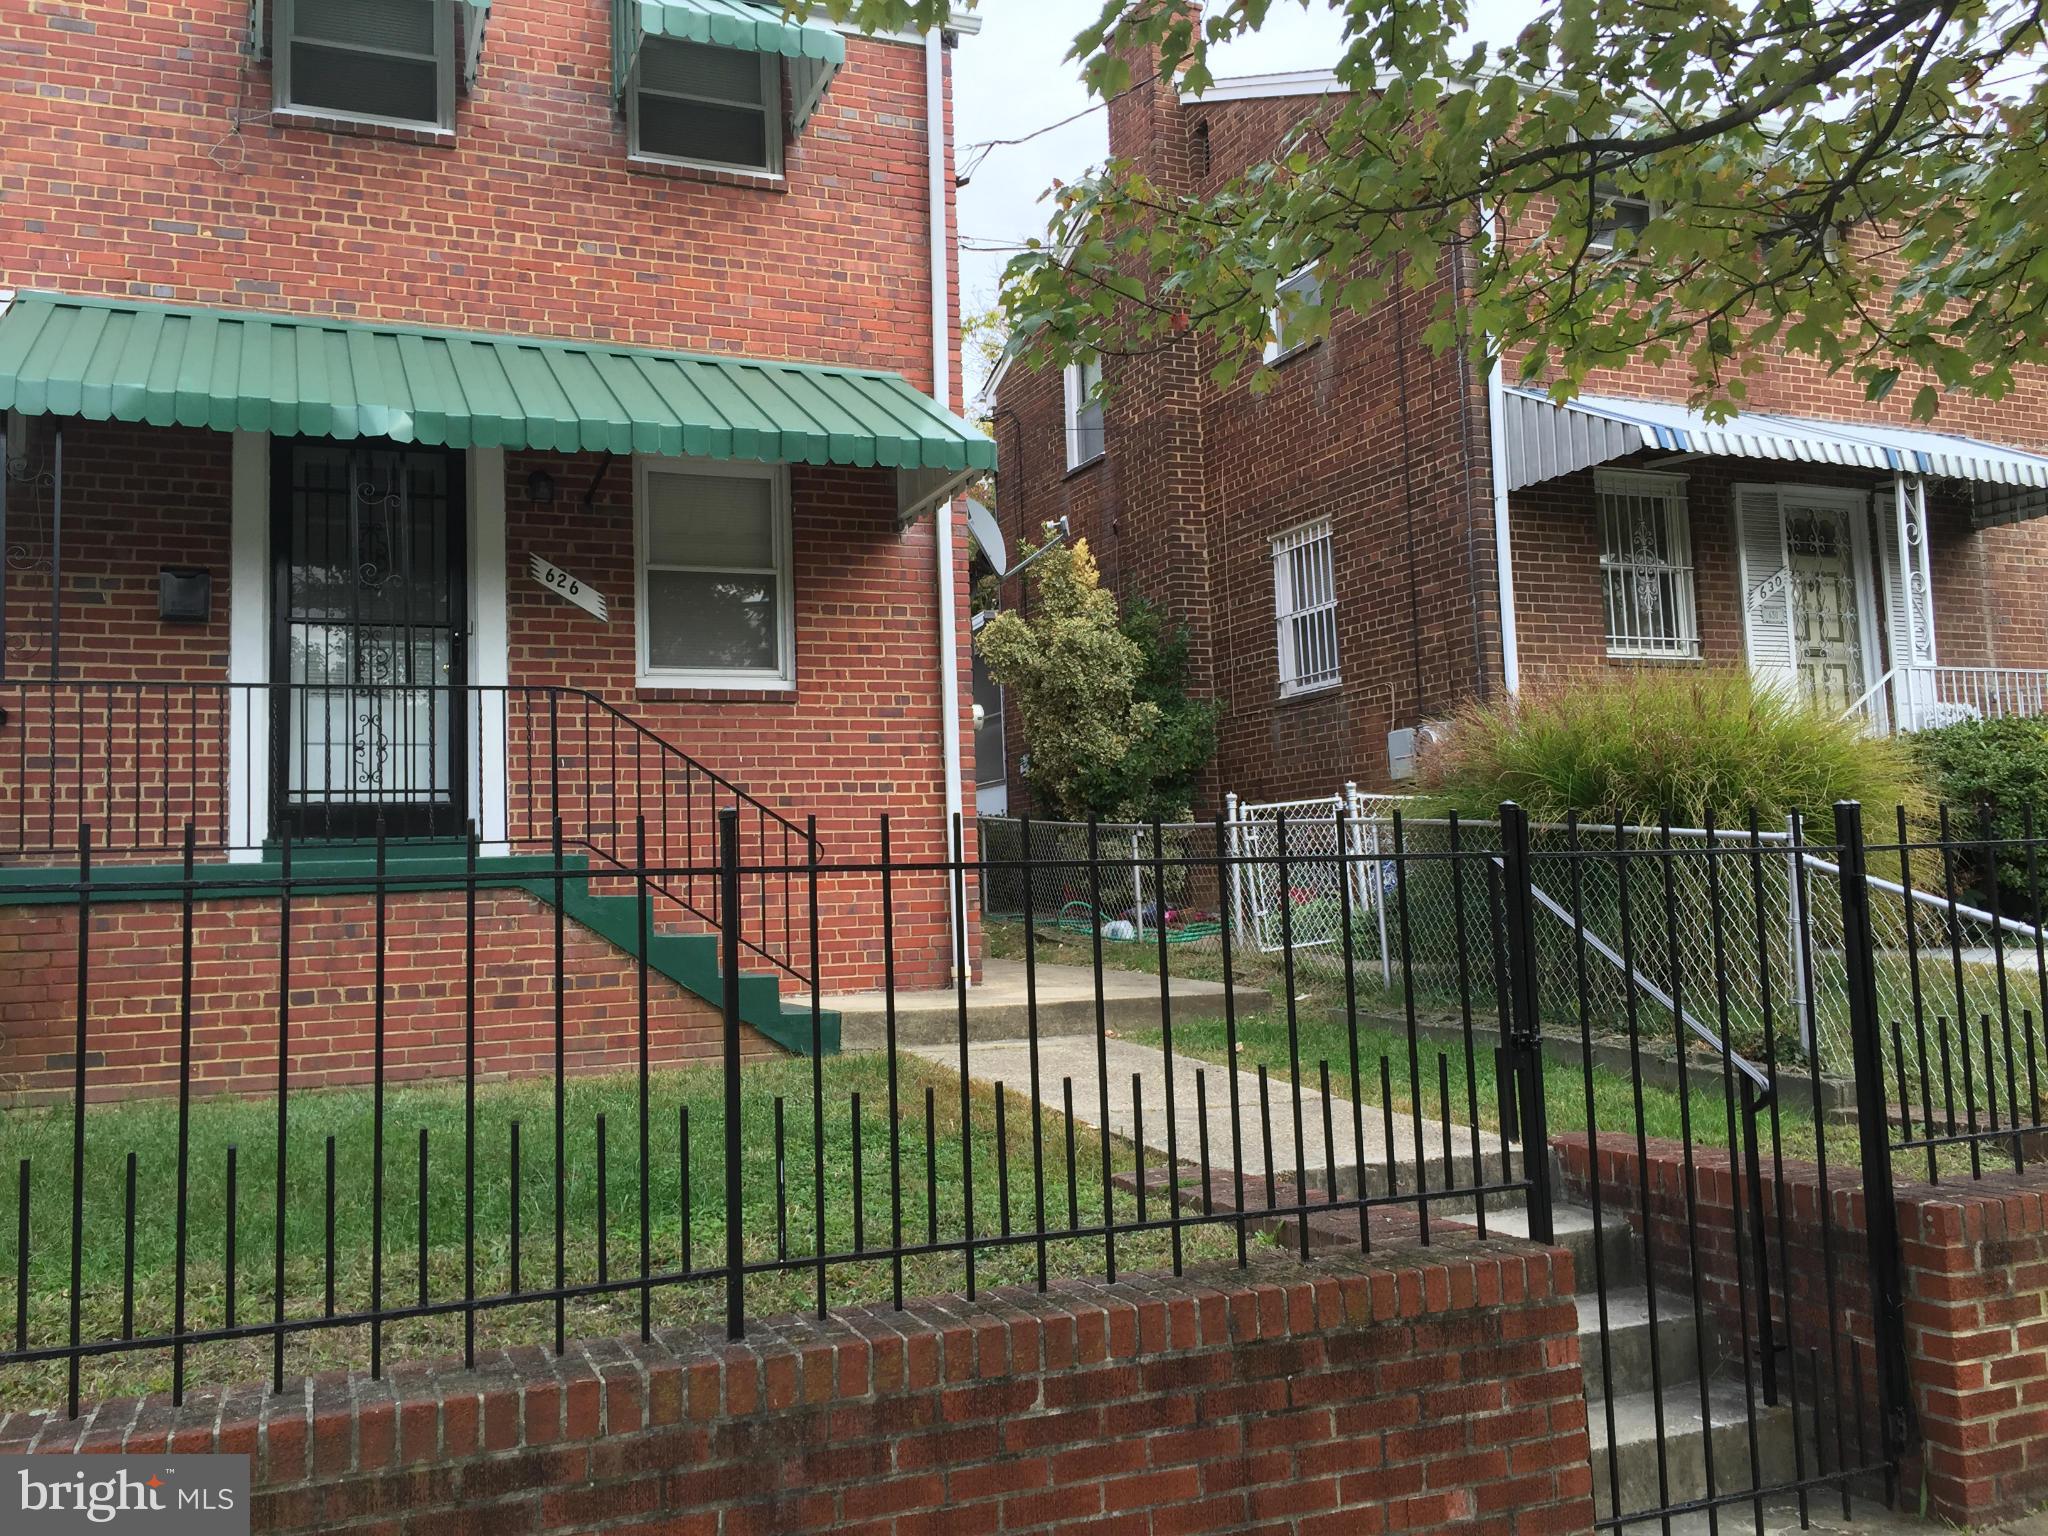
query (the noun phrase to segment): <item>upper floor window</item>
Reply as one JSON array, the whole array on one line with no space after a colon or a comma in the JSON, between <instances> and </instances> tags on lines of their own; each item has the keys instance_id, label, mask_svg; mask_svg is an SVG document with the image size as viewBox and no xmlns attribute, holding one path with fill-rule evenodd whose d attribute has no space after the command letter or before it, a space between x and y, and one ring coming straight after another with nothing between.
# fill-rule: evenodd
<instances>
[{"instance_id":1,"label":"upper floor window","mask_svg":"<svg viewBox=\"0 0 2048 1536\"><path fill-rule=\"evenodd\" d=\"M775 54L649 37L642 44L628 108L630 153L641 158L779 175L782 161L780 61Z\"/></svg>"},{"instance_id":2,"label":"upper floor window","mask_svg":"<svg viewBox=\"0 0 2048 1536\"><path fill-rule=\"evenodd\" d=\"M636 466L640 558L639 615L639 671L644 685L783 690L795 686L789 495L786 472L777 466L640 460Z\"/></svg>"},{"instance_id":3,"label":"upper floor window","mask_svg":"<svg viewBox=\"0 0 2048 1536\"><path fill-rule=\"evenodd\" d=\"M1278 290L1280 301L1269 316L1270 335L1264 354L1264 361L1271 364L1308 346L1314 338L1300 318L1301 308L1319 308L1323 301L1322 284L1313 266L1304 268L1280 284Z\"/></svg>"},{"instance_id":4,"label":"upper floor window","mask_svg":"<svg viewBox=\"0 0 2048 1536\"><path fill-rule=\"evenodd\" d=\"M444 130L453 125L456 86L456 7L445 0L276 0L275 95L279 109L361 121Z\"/></svg>"},{"instance_id":5,"label":"upper floor window","mask_svg":"<svg viewBox=\"0 0 2048 1536\"><path fill-rule=\"evenodd\" d=\"M1622 191L1613 180L1603 177L1595 182L1590 245L1595 250L1612 250L1617 246L1619 232L1628 231L1628 243L1632 243L1647 227L1653 215L1653 204L1647 197Z\"/></svg>"},{"instance_id":6,"label":"upper floor window","mask_svg":"<svg viewBox=\"0 0 2048 1536\"><path fill-rule=\"evenodd\" d=\"M1340 682L1332 524L1326 517L1296 528L1272 540L1279 677L1283 697Z\"/></svg>"},{"instance_id":7,"label":"upper floor window","mask_svg":"<svg viewBox=\"0 0 2048 1536\"><path fill-rule=\"evenodd\" d=\"M1103 456L1106 450L1106 435L1103 403L1100 397L1102 378L1101 360L1097 358L1086 362L1069 365L1065 374L1065 427L1068 469L1076 469Z\"/></svg>"},{"instance_id":8,"label":"upper floor window","mask_svg":"<svg viewBox=\"0 0 2048 1536\"><path fill-rule=\"evenodd\" d=\"M1692 545L1683 475L1605 471L1595 474L1608 655L1626 657L1697 657L1699 652Z\"/></svg>"}]
</instances>

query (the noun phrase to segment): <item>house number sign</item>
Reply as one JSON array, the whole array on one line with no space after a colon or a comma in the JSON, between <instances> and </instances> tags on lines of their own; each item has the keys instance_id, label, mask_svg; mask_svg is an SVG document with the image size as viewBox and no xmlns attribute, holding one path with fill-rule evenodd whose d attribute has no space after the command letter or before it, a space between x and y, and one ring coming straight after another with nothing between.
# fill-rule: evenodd
<instances>
[{"instance_id":1,"label":"house number sign","mask_svg":"<svg viewBox=\"0 0 2048 1536\"><path fill-rule=\"evenodd\" d=\"M579 578L545 560L535 552L530 558L530 573L534 580L560 598L590 613L601 622L608 622L608 605L605 596Z\"/></svg>"}]
</instances>

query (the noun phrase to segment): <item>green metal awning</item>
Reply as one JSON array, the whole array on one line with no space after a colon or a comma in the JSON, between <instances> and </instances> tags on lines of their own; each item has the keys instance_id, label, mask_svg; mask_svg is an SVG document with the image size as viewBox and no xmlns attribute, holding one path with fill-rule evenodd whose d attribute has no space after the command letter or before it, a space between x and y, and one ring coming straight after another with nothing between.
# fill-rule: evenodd
<instances>
[{"instance_id":1,"label":"green metal awning","mask_svg":"<svg viewBox=\"0 0 2048 1536\"><path fill-rule=\"evenodd\" d=\"M994 468L994 443L894 373L270 314L24 293L8 304L0 294L0 412L351 439L371 436L431 445L603 451L897 469L909 513L924 510L968 474Z\"/></svg>"},{"instance_id":2,"label":"green metal awning","mask_svg":"<svg viewBox=\"0 0 2048 1536\"><path fill-rule=\"evenodd\" d=\"M789 18L779 0L614 0L614 101L616 106L630 87L641 44L645 38L668 38L695 44L777 55L789 61L793 86L792 125L800 131L847 55L844 37L831 25Z\"/></svg>"}]
</instances>

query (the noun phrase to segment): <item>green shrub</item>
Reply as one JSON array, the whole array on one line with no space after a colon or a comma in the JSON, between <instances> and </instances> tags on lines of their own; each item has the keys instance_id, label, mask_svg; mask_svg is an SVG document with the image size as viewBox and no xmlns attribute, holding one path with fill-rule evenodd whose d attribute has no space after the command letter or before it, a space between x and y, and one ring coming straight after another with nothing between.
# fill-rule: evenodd
<instances>
[{"instance_id":1,"label":"green shrub","mask_svg":"<svg viewBox=\"0 0 2048 1536\"><path fill-rule=\"evenodd\" d=\"M1190 813L1198 777L1214 755L1217 743L1217 707L1213 702L1189 697L1188 633L1140 596L1127 600L1118 628L1138 649L1140 657L1134 688L1136 700L1157 710L1148 729L1138 734L1124 756L1094 767L1083 777L1083 797L1091 807L1131 820L1183 821Z\"/></svg>"},{"instance_id":2,"label":"green shrub","mask_svg":"<svg viewBox=\"0 0 2048 1536\"><path fill-rule=\"evenodd\" d=\"M1460 712L1424 760L1425 785L1463 813L1489 817L1502 800L1516 800L1541 822L1559 820L1569 813L1652 826L1667 811L1681 824L1698 825L1709 813L1724 825L1739 825L1753 809L1769 826L1793 811L1824 818L1836 800L1859 800L1887 824L1894 805L1919 818L1929 804L1924 776L1911 749L1754 682L1744 670L1635 670L1572 686L1524 693L1518 700L1470 704Z\"/></svg>"},{"instance_id":3,"label":"green shrub","mask_svg":"<svg viewBox=\"0 0 2048 1536\"><path fill-rule=\"evenodd\" d=\"M2026 832L2030 806L2036 835L2048 829L2048 721L2008 718L1966 721L1916 734L1911 740L1913 750L1933 784L1940 801L1951 808L1953 834L1961 839L1978 835L1983 807L1990 807L1992 834L1997 839L2020 839ZM1961 873L1979 899L2017 916L2032 914L2038 894L2048 906L2048 895L2037 888L2048 886L2048 871L2038 854L2035 861L2036 891L2030 893L2025 851L2009 851L1998 856L1994 882L1978 859L1969 861ZM1922 885L1940 877L1937 871L1921 875Z\"/></svg>"}]
</instances>

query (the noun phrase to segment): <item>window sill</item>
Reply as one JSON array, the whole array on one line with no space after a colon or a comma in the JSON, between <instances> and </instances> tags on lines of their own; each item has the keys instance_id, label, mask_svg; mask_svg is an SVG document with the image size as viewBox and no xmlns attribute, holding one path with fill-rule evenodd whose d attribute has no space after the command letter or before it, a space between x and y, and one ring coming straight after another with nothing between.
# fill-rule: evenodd
<instances>
[{"instance_id":1,"label":"window sill","mask_svg":"<svg viewBox=\"0 0 2048 1536\"><path fill-rule=\"evenodd\" d=\"M1089 458L1072 465L1068 468L1063 478L1070 479L1081 475L1106 461L1107 453L1105 449Z\"/></svg>"},{"instance_id":2,"label":"window sill","mask_svg":"<svg viewBox=\"0 0 2048 1536\"><path fill-rule=\"evenodd\" d=\"M1278 695L1278 703L1285 704L1312 699L1325 695L1341 691L1344 681L1340 677L1306 686L1288 688L1283 686Z\"/></svg>"},{"instance_id":3,"label":"window sill","mask_svg":"<svg viewBox=\"0 0 2048 1536\"><path fill-rule=\"evenodd\" d=\"M794 703L798 695L794 680L755 681L734 677L682 677L669 674L643 674L637 676L635 682L636 697L643 701Z\"/></svg>"},{"instance_id":4,"label":"window sill","mask_svg":"<svg viewBox=\"0 0 2048 1536\"><path fill-rule=\"evenodd\" d=\"M629 154L626 162L632 172L671 179L729 186L766 192L787 193L790 189L786 174L724 168Z\"/></svg>"},{"instance_id":5,"label":"window sill","mask_svg":"<svg viewBox=\"0 0 2048 1536\"><path fill-rule=\"evenodd\" d=\"M1323 339L1317 338L1262 359L1265 367L1278 367L1315 350L1321 346Z\"/></svg>"},{"instance_id":6,"label":"window sill","mask_svg":"<svg viewBox=\"0 0 2048 1536\"><path fill-rule=\"evenodd\" d=\"M305 129L433 147L453 147L457 140L455 129L403 124L278 107L269 114L274 126L291 129Z\"/></svg>"},{"instance_id":7,"label":"window sill","mask_svg":"<svg viewBox=\"0 0 2048 1536\"><path fill-rule=\"evenodd\" d=\"M1670 663L1675 664L1699 664L1705 659L1700 651L1683 652L1621 648L1609 646L1605 653L1607 659L1613 661Z\"/></svg>"}]
</instances>

